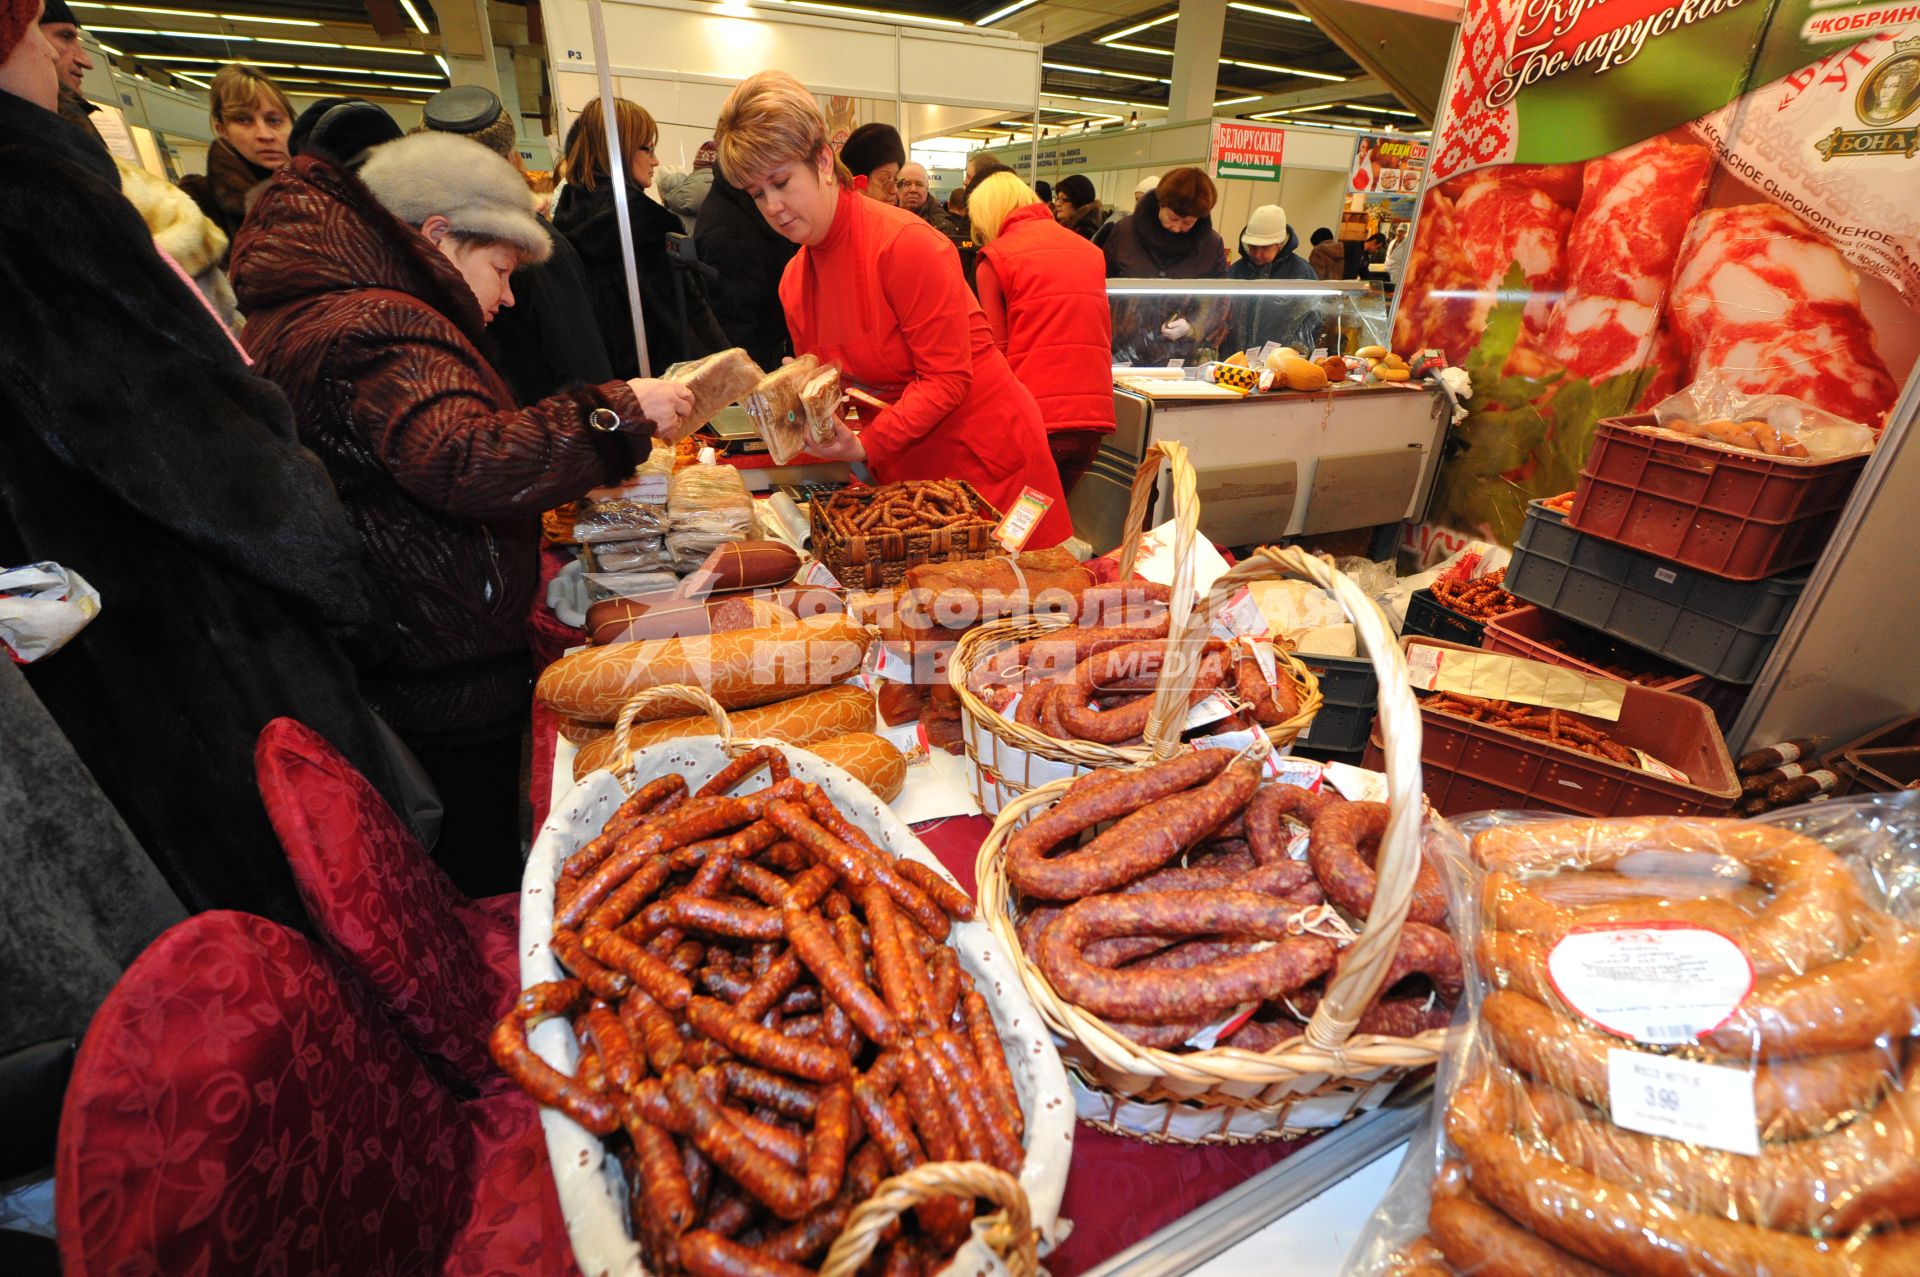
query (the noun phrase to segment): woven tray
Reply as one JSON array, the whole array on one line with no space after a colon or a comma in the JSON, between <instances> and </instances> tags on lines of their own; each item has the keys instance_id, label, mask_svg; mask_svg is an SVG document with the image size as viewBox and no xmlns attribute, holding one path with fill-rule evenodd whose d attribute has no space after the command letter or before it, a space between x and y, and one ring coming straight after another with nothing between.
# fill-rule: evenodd
<instances>
[{"instance_id":1,"label":"woven tray","mask_svg":"<svg viewBox=\"0 0 1920 1277\"><path fill-rule=\"evenodd\" d=\"M996 814L1006 801L1047 783L1104 767L1126 766L1169 756L1179 749L1187 696L1198 668L1198 651L1208 637L1215 609L1233 594L1216 595L1203 607L1195 608L1192 572L1199 509L1194 472L1182 444L1168 439L1152 445L1136 474L1124 530L1118 580L1130 578L1151 496L1163 458L1170 474L1173 494L1175 574L1170 587L1171 622L1154 705L1141 745L1118 746L1056 738L1010 719L987 705L969 686L969 674L1001 650L1067 625L1059 616L1015 617L977 627L956 642L947 675L960 699L969 776L984 813ZM1298 704L1295 714L1264 732L1275 748L1287 747L1319 711L1322 701L1317 679L1301 661L1275 647L1276 669L1294 682Z\"/></svg>"},{"instance_id":2,"label":"woven tray","mask_svg":"<svg viewBox=\"0 0 1920 1277\"><path fill-rule=\"evenodd\" d=\"M1002 1209L975 1223L972 1235L942 1272L948 1277L1009 1273L1013 1277L1036 1277L1037 1255L1051 1248L1065 1232L1059 1214L1071 1153L1074 1121L1068 1083L1058 1056L1020 981L1008 977L1011 960L992 931L979 921L954 923L949 943L989 1004L1009 1049L1009 1063L1026 1116L1025 1162L1018 1179L982 1162L929 1163L885 1182L853 1214L822 1265L822 1277L853 1277L892 1218L924 1196L953 1191L984 1196ZM553 888L564 860L591 839L633 787L676 771L695 789L741 753L766 742L734 738L726 711L698 688L670 684L644 692L622 711L626 723L650 700L679 700L713 717L717 736L683 738L634 750L619 771L591 772L560 800L536 841L522 881L519 955L522 987L566 977L547 945L553 923ZM602 1141L556 1110L541 1108L540 1115L570 1243L580 1272L611 1277L644 1277L646 1271L630 1229L626 1181L617 1157L609 1156ZM896 856L911 858L951 876L883 801L850 774L801 748L781 745L795 777L819 784L848 818ZM578 1063L578 1045L563 1018L535 1025L529 1042L545 1061L570 1076Z\"/></svg>"},{"instance_id":3,"label":"woven tray","mask_svg":"<svg viewBox=\"0 0 1920 1277\"><path fill-rule=\"evenodd\" d=\"M1115 1117L1103 1126L1137 1134L1137 1121L1119 1120L1125 1105L1178 1105L1183 1118L1157 1137L1165 1142L1235 1142L1332 1126L1382 1100L1395 1081L1437 1059L1447 1031L1438 1029L1410 1039L1351 1034L1360 1013L1374 997L1396 952L1420 861L1423 812L1419 755L1421 720L1408 681L1404 659L1385 618L1357 585L1323 561L1298 550L1267 547L1232 569L1215 584L1210 601L1216 604L1250 581L1286 575L1330 589L1348 613L1379 677L1390 821L1379 846L1376 901L1355 942L1343 952L1324 998L1301 1036L1265 1054L1230 1047L1183 1054L1139 1046L1111 1029L1103 1019L1061 999L1019 946L1005 862L1008 842L1015 830L1060 799L1072 782L1059 780L1016 797L1003 808L980 852L976 867L981 912L1014 957L1023 983L1077 1074L1114 1100ZM1295 1115L1311 1111L1312 1126L1295 1125ZM1192 1120L1195 1112L1212 1115L1212 1124Z\"/></svg>"},{"instance_id":4,"label":"woven tray","mask_svg":"<svg viewBox=\"0 0 1920 1277\"><path fill-rule=\"evenodd\" d=\"M946 562L986 556L1002 549L993 536L1003 516L964 480L955 480L974 507L976 518L947 527L881 531L863 535L845 536L826 520L824 499L809 502L812 554L847 588L869 590L899 584L910 567L929 562ZM840 499L870 497L875 489L864 493L851 489L834 495Z\"/></svg>"}]
</instances>

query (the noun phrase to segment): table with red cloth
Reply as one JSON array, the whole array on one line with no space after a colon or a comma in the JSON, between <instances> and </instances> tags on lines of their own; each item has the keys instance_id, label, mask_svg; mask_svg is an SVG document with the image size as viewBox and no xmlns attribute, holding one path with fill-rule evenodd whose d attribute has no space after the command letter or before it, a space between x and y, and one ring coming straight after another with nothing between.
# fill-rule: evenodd
<instances>
[{"instance_id":1,"label":"table with red cloth","mask_svg":"<svg viewBox=\"0 0 1920 1277\"><path fill-rule=\"evenodd\" d=\"M1074 1223L1070 1237L1044 1261L1052 1277L1073 1277L1094 1267L1309 1144L1309 1138L1236 1146L1186 1146L1155 1144L1105 1133L1082 1124L1076 1129L1074 1150L1061 1215ZM976 815L929 822L915 829L921 840L972 896L976 855L993 822ZM536 830L546 821L557 737L552 713L535 704L531 796Z\"/></svg>"}]
</instances>

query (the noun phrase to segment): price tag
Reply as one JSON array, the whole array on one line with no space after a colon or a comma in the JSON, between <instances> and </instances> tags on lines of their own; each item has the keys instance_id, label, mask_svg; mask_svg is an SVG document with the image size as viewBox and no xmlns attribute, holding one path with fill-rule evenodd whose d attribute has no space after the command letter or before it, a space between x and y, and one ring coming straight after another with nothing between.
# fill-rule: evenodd
<instances>
[{"instance_id":1,"label":"price tag","mask_svg":"<svg viewBox=\"0 0 1920 1277\"><path fill-rule=\"evenodd\" d=\"M915 720L897 725L880 724L876 733L891 743L904 755L908 766L928 762L930 745L922 721Z\"/></svg>"},{"instance_id":2,"label":"price tag","mask_svg":"<svg viewBox=\"0 0 1920 1277\"><path fill-rule=\"evenodd\" d=\"M1271 630L1249 587L1242 587L1216 612L1213 622L1213 633L1224 640L1239 637L1265 637Z\"/></svg>"},{"instance_id":3,"label":"price tag","mask_svg":"<svg viewBox=\"0 0 1920 1277\"><path fill-rule=\"evenodd\" d=\"M1616 1047L1608 1052L1609 1111L1612 1121L1621 1128L1757 1157L1759 1145L1752 1073L1743 1069L1668 1058Z\"/></svg>"},{"instance_id":4,"label":"price tag","mask_svg":"<svg viewBox=\"0 0 1920 1277\"><path fill-rule=\"evenodd\" d=\"M1227 717L1234 713L1234 707L1221 694L1212 693L1189 709L1182 731L1192 730Z\"/></svg>"},{"instance_id":5,"label":"price tag","mask_svg":"<svg viewBox=\"0 0 1920 1277\"><path fill-rule=\"evenodd\" d=\"M1221 1038L1229 1035L1245 1024L1258 1008L1258 1002L1248 1002L1235 1007L1225 1018L1207 1026L1186 1040L1185 1045L1201 1050L1212 1050Z\"/></svg>"},{"instance_id":6,"label":"price tag","mask_svg":"<svg viewBox=\"0 0 1920 1277\"><path fill-rule=\"evenodd\" d=\"M1664 763L1642 750L1636 748L1632 751L1640 768L1654 775L1683 784L1691 784L1690 779L1686 774Z\"/></svg>"},{"instance_id":7,"label":"price tag","mask_svg":"<svg viewBox=\"0 0 1920 1277\"><path fill-rule=\"evenodd\" d=\"M1726 1022L1752 989L1755 972L1742 949L1722 933L1681 922L1604 925L1578 928L1559 941L1548 954L1548 972L1556 993L1578 1013L1615 1036L1656 1045L1690 1043Z\"/></svg>"},{"instance_id":8,"label":"price tag","mask_svg":"<svg viewBox=\"0 0 1920 1277\"><path fill-rule=\"evenodd\" d=\"M1311 357L1311 361L1316 363L1327 358L1329 353L1325 346L1316 346L1313 350Z\"/></svg>"},{"instance_id":9,"label":"price tag","mask_svg":"<svg viewBox=\"0 0 1920 1277\"><path fill-rule=\"evenodd\" d=\"M841 583L824 563L817 559L813 559L801 570L796 579L799 584L838 590L842 588Z\"/></svg>"},{"instance_id":10,"label":"price tag","mask_svg":"<svg viewBox=\"0 0 1920 1277\"><path fill-rule=\"evenodd\" d=\"M1192 749L1216 748L1227 749L1238 752L1252 748L1256 738L1252 731L1243 729L1235 731L1194 738L1188 743ZM1284 767L1287 761L1279 753L1270 751L1262 757L1262 776L1270 780L1284 779Z\"/></svg>"},{"instance_id":11,"label":"price tag","mask_svg":"<svg viewBox=\"0 0 1920 1277\"><path fill-rule=\"evenodd\" d=\"M897 683L914 683L914 668L911 660L893 649L889 643L877 642L869 650L869 661L874 675L881 680Z\"/></svg>"},{"instance_id":12,"label":"price tag","mask_svg":"<svg viewBox=\"0 0 1920 1277\"><path fill-rule=\"evenodd\" d=\"M1270 644L1252 640L1243 640L1250 649L1255 661L1263 676L1270 685L1277 684L1279 677L1276 661Z\"/></svg>"},{"instance_id":13,"label":"price tag","mask_svg":"<svg viewBox=\"0 0 1920 1277\"><path fill-rule=\"evenodd\" d=\"M1010 553L1019 553L1037 525L1053 504L1052 498L1031 487L1025 487L996 530L995 539Z\"/></svg>"}]
</instances>

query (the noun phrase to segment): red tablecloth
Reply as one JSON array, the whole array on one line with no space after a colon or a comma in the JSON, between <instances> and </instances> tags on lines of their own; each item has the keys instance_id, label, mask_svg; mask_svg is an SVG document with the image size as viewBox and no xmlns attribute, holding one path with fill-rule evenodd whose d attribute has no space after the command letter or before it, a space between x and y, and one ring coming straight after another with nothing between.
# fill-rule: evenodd
<instances>
[{"instance_id":1,"label":"red tablecloth","mask_svg":"<svg viewBox=\"0 0 1920 1277\"><path fill-rule=\"evenodd\" d=\"M1075 1277L1306 1145L1306 1139L1232 1147L1184 1147L1152 1144L1109 1134L1080 1125L1061 1214L1075 1225L1070 1236L1045 1262L1053 1277ZM975 856L992 823L985 816L932 821L917 830L924 843L972 894ZM544 822L548 808L556 738L552 714L536 706L534 713L532 800L536 826Z\"/></svg>"}]
</instances>

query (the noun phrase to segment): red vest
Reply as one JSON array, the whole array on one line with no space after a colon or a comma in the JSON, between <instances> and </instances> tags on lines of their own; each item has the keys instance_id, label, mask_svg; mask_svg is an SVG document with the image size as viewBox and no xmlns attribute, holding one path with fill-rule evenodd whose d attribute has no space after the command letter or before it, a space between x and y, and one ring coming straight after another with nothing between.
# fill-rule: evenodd
<instances>
[{"instance_id":1,"label":"red vest","mask_svg":"<svg viewBox=\"0 0 1920 1277\"><path fill-rule=\"evenodd\" d=\"M1020 207L1008 216L999 235L980 250L990 264L1006 301L1007 359L1017 378L1035 395L1047 432L1092 429L1110 433L1115 429L1111 354L1112 334L1104 255L1087 240L1056 223L1043 203Z\"/></svg>"}]
</instances>

